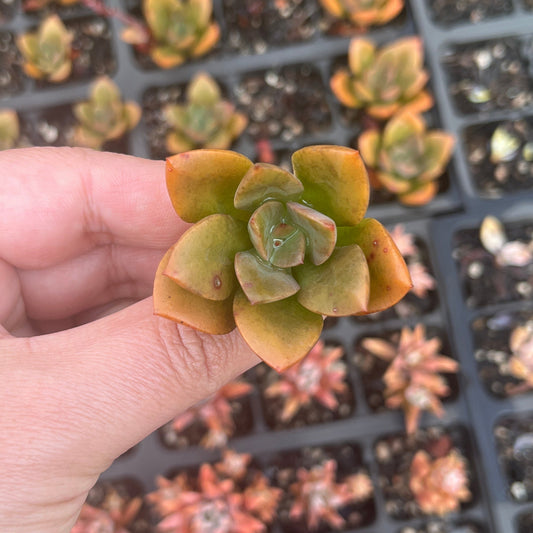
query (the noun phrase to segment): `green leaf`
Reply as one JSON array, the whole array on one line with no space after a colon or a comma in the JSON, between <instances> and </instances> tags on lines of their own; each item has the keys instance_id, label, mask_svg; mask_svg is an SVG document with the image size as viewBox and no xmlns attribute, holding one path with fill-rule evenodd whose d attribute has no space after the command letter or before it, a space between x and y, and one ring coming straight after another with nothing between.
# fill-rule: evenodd
<instances>
[{"instance_id":1,"label":"green leaf","mask_svg":"<svg viewBox=\"0 0 533 533\"><path fill-rule=\"evenodd\" d=\"M234 318L241 335L254 352L277 371L281 372L301 360L310 350L318 340L323 326L323 320L321 316L309 311L299 304L294 296L276 302L254 305L250 303L243 292L239 290L235 295L234 304Z\"/></svg>"},{"instance_id":2,"label":"green leaf","mask_svg":"<svg viewBox=\"0 0 533 533\"><path fill-rule=\"evenodd\" d=\"M154 310L155 314L210 334L227 334L235 328L235 322L233 316L233 297L220 301L208 300L185 290L163 274L173 251L172 247L165 255L160 263L155 277L153 294Z\"/></svg>"},{"instance_id":3,"label":"green leaf","mask_svg":"<svg viewBox=\"0 0 533 533\"><path fill-rule=\"evenodd\" d=\"M195 222L209 215L216 213L222 213L231 215L241 219L247 220L248 216L241 211L236 210L233 204L234 195L239 183L253 163L248 158L232 151L208 149L186 152L167 158L166 171L167 188L174 208L180 217L187 222Z\"/></svg>"},{"instance_id":4,"label":"green leaf","mask_svg":"<svg viewBox=\"0 0 533 533\"><path fill-rule=\"evenodd\" d=\"M297 282L287 271L274 267L270 264L261 260L256 254L249 251L237 253L235 257L235 271L241 287L251 304L262 304L272 302L286 298L296 293L300 288Z\"/></svg>"},{"instance_id":5,"label":"green leaf","mask_svg":"<svg viewBox=\"0 0 533 533\"><path fill-rule=\"evenodd\" d=\"M369 299L370 287L369 271L366 259L360 247L356 245L349 245L335 249L328 261L318 266L306 264L294 269L294 275L300 285L301 289L297 295L297 299L305 307L317 314L332 316L346 316L366 312Z\"/></svg>"},{"instance_id":6,"label":"green leaf","mask_svg":"<svg viewBox=\"0 0 533 533\"><path fill-rule=\"evenodd\" d=\"M227 215L216 214L205 218L185 232L175 246L164 274L189 291L211 300L223 300L229 297L237 286L234 268L234 258L236 253L249 248L250 243L245 225Z\"/></svg>"},{"instance_id":7,"label":"green leaf","mask_svg":"<svg viewBox=\"0 0 533 533\"><path fill-rule=\"evenodd\" d=\"M368 265L370 277L370 294L368 306L366 314L383 310L397 303L412 287L410 276L405 262L388 231L375 219L367 218L355 227L339 227L337 243L339 247L351 244L358 244L365 255Z\"/></svg>"},{"instance_id":8,"label":"green leaf","mask_svg":"<svg viewBox=\"0 0 533 533\"><path fill-rule=\"evenodd\" d=\"M336 226L334 221L330 218L304 205L292 202L288 202L287 205L289 216L293 220L294 224L300 227L308 237L307 252L312 263L318 265L324 263L330 256L336 244Z\"/></svg>"},{"instance_id":9,"label":"green leaf","mask_svg":"<svg viewBox=\"0 0 533 533\"><path fill-rule=\"evenodd\" d=\"M302 264L304 261L306 249L306 239L304 234L298 229L293 226L282 222L273 229L268 239L267 248L267 253L269 261L275 266L283 268L288 268Z\"/></svg>"},{"instance_id":10,"label":"green leaf","mask_svg":"<svg viewBox=\"0 0 533 533\"><path fill-rule=\"evenodd\" d=\"M269 260L270 256L269 243L272 230L276 226L281 222L286 213L286 209L282 203L275 201L270 201L265 203L256 209L250 218L248 224L248 230L251 242L258 253L264 260Z\"/></svg>"},{"instance_id":11,"label":"green leaf","mask_svg":"<svg viewBox=\"0 0 533 533\"><path fill-rule=\"evenodd\" d=\"M266 200L274 199L283 201L296 200L300 196L303 191L303 185L297 178L290 173L276 166L265 163L257 163L251 167L240 183L235 194L234 204L237 209L252 210L256 208Z\"/></svg>"},{"instance_id":12,"label":"green leaf","mask_svg":"<svg viewBox=\"0 0 533 533\"><path fill-rule=\"evenodd\" d=\"M343 147L322 145L320 146L310 146L299 150L293 154L292 159L296 177L304 184L304 193L302 197L306 204L331 218L339 225L355 225L359 223L367 210L369 198L369 185L367 173L359 153L355 150Z\"/></svg>"},{"instance_id":13,"label":"green leaf","mask_svg":"<svg viewBox=\"0 0 533 533\"><path fill-rule=\"evenodd\" d=\"M219 86L209 74L204 72L198 72L187 87L187 93L186 97L189 102L202 106L212 106L221 99L221 94Z\"/></svg>"}]
</instances>

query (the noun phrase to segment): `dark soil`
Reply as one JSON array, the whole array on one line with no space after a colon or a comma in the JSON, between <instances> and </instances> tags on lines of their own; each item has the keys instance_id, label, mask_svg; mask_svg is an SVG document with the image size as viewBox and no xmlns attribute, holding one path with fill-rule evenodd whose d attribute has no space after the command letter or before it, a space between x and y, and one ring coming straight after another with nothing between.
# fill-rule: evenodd
<instances>
[{"instance_id":1,"label":"dark soil","mask_svg":"<svg viewBox=\"0 0 533 533\"><path fill-rule=\"evenodd\" d=\"M449 81L449 89L458 111L465 114L491 111L499 109L522 109L532 104L533 100L533 80L528 70L527 58L522 55L523 42L514 37L509 37L467 44L462 44L451 47L447 50L443 60L444 66L448 73Z\"/></svg>"},{"instance_id":2,"label":"dark soil","mask_svg":"<svg viewBox=\"0 0 533 533\"><path fill-rule=\"evenodd\" d=\"M508 416L499 420L494 428L494 434L499 455L500 463L508 482L509 491L512 498L519 502L529 501L533 500L533 458L533 413L522 416Z\"/></svg>"},{"instance_id":3,"label":"dark soil","mask_svg":"<svg viewBox=\"0 0 533 533\"><path fill-rule=\"evenodd\" d=\"M452 448L456 448L467 460L467 466L470 483L470 489L473 495L472 501L461 504L461 512L475 505L477 497L477 484L473 470L472 453L466 430L458 426L447 428L437 426L419 430L413 435L407 437L404 433L387 436L378 440L373 448L380 474L379 479L385 499L385 508L388 514L395 519L406 520L423 515L415 501L409 487L409 473L412 460L417 451L424 450L434 459L446 455Z\"/></svg>"},{"instance_id":4,"label":"dark soil","mask_svg":"<svg viewBox=\"0 0 533 533\"><path fill-rule=\"evenodd\" d=\"M464 0L459 2L456 0L429 0L428 3L434 20L444 25L454 24L460 22L467 22L476 23L488 18L499 16L504 14L511 13L513 8L511 0Z\"/></svg>"},{"instance_id":5,"label":"dark soil","mask_svg":"<svg viewBox=\"0 0 533 533\"><path fill-rule=\"evenodd\" d=\"M533 119L530 117L521 119L471 126L464 131L464 144L473 181L481 195L491 197L498 197L505 193L533 188ZM491 163L491 140L496 129L516 142L516 150L510 150L508 160Z\"/></svg>"},{"instance_id":6,"label":"dark soil","mask_svg":"<svg viewBox=\"0 0 533 533\"><path fill-rule=\"evenodd\" d=\"M530 533L533 529L533 512L530 511L519 515L517 522L518 528L518 533Z\"/></svg>"},{"instance_id":7,"label":"dark soil","mask_svg":"<svg viewBox=\"0 0 533 533\"><path fill-rule=\"evenodd\" d=\"M333 411L329 409L317 401L313 399L309 405L301 407L292 419L286 422L281 420L281 415L285 402L285 398L280 396L269 398L265 397L264 392L267 387L280 379L279 373L262 363L256 369L257 380L261 395L263 414L268 426L275 430L308 426L316 424L324 423L349 417L355 411L355 400L353 391L349 376L349 371L345 355L340 360L347 366L345 381L348 386L346 392L341 394L335 394L339 404L337 409ZM333 346L333 343L327 343L326 346Z\"/></svg>"},{"instance_id":8,"label":"dark soil","mask_svg":"<svg viewBox=\"0 0 533 533\"><path fill-rule=\"evenodd\" d=\"M10 20L14 17L17 12L19 8L19 0L0 0L0 25Z\"/></svg>"},{"instance_id":9,"label":"dark soil","mask_svg":"<svg viewBox=\"0 0 533 533\"><path fill-rule=\"evenodd\" d=\"M441 519L435 518L417 527L411 526L406 526L400 529L398 533L488 533L488 529L479 523L470 520L450 521L447 519Z\"/></svg>"},{"instance_id":10,"label":"dark soil","mask_svg":"<svg viewBox=\"0 0 533 533\"><path fill-rule=\"evenodd\" d=\"M353 358L353 362L361 374L364 388L365 396L368 406L375 412L381 412L389 409L385 404L385 385L382 378L390 363L374 355L367 350L363 348L361 344L363 339L369 337L377 337L382 338L396 345L400 336L400 330L386 332L383 334L374 334L362 336L357 339L355 346L355 352ZM445 379L450 390L450 394L446 397L440 399L444 403L452 402L457 399L459 392L459 388L457 375L453 374L441 374ZM426 327L426 338L439 337L442 341L442 346L439 353L449 357L453 357L448 341L443 337L443 333L437 329L432 327Z\"/></svg>"},{"instance_id":11,"label":"dark soil","mask_svg":"<svg viewBox=\"0 0 533 533\"><path fill-rule=\"evenodd\" d=\"M318 17L319 9L317 3L313 0L223 0L224 16L227 28L227 37L226 44L232 52L245 53L263 53L272 47L309 40L318 32Z\"/></svg>"},{"instance_id":12,"label":"dark soil","mask_svg":"<svg viewBox=\"0 0 533 533\"><path fill-rule=\"evenodd\" d=\"M1 98L21 92L24 86L24 75L22 69L22 58L15 43L15 37L12 33L5 31L0 31L0 98Z\"/></svg>"},{"instance_id":13,"label":"dark soil","mask_svg":"<svg viewBox=\"0 0 533 533\"><path fill-rule=\"evenodd\" d=\"M287 142L302 136L322 132L331 125L331 114L326 99L326 91L319 72L315 67L309 64L299 64L259 72L245 76L236 89L238 101L249 118L248 132L255 140L277 138Z\"/></svg>"},{"instance_id":14,"label":"dark soil","mask_svg":"<svg viewBox=\"0 0 533 533\"><path fill-rule=\"evenodd\" d=\"M106 500L118 498L126 502L138 497L144 498L145 491L141 483L134 479L130 478L108 481L103 481L99 480L89 492L86 503L94 507L106 509ZM155 533L155 527L152 525L153 521L148 507L144 502L134 521L127 527L129 533Z\"/></svg>"},{"instance_id":15,"label":"dark soil","mask_svg":"<svg viewBox=\"0 0 533 533\"><path fill-rule=\"evenodd\" d=\"M498 397L507 397L510 390L524 382L509 375L508 362L512 355L509 345L510 334L516 326L533 320L533 311L501 311L495 314L476 318L471 325L474 339L475 357L478 364L479 377L488 391Z\"/></svg>"},{"instance_id":16,"label":"dark soil","mask_svg":"<svg viewBox=\"0 0 533 533\"><path fill-rule=\"evenodd\" d=\"M179 433L173 428L170 422L161 427L158 432L162 445L167 448L174 449L181 449L190 446L198 446L207 432L206 426L200 418L197 416L193 422ZM233 420L235 425L235 429L232 436L227 438L229 439L245 435L251 432L253 427L253 419L250 401L248 397L244 397L228 401L231 407Z\"/></svg>"},{"instance_id":17,"label":"dark soil","mask_svg":"<svg viewBox=\"0 0 533 533\"><path fill-rule=\"evenodd\" d=\"M529 300L533 298L533 264L522 267L508 266L501 266L496 263L494 256L483 248L479 239L479 229L462 229L455 234L453 256L457 264L460 279L467 305L471 308L476 308L492 304L518 300ZM509 241L517 241L530 242L533 238L533 222L519 222L505 225L506 234Z\"/></svg>"},{"instance_id":18,"label":"dark soil","mask_svg":"<svg viewBox=\"0 0 533 533\"><path fill-rule=\"evenodd\" d=\"M533 0L522 0L522 2L525 8L529 10L533 10ZM533 525L532 528L533 530Z\"/></svg>"},{"instance_id":19,"label":"dark soil","mask_svg":"<svg viewBox=\"0 0 533 533\"><path fill-rule=\"evenodd\" d=\"M294 501L290 488L291 484L295 483L298 468L310 468L321 465L329 459L334 459L337 463L337 471L336 482L340 484L347 476L360 472L368 472L362 461L361 450L357 444L346 444L332 447L307 447L299 450L285 451L274 456L269 462L270 466L265 469L266 473L274 480L274 484L283 489L286 495L280 502L277 515L282 528L283 533L308 533L309 529L304 519L297 522L289 520L289 513ZM375 503L372 497L358 504L349 505L338 511L346 521L345 527L339 531L365 526L374 522L376 515ZM314 533L329 533L333 529L325 524L321 523Z\"/></svg>"}]
</instances>

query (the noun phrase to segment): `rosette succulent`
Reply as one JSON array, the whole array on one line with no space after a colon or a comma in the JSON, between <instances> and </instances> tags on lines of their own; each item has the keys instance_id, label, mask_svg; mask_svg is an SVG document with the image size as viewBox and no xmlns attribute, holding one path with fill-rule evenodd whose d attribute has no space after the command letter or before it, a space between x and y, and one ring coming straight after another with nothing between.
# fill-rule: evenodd
<instances>
[{"instance_id":1,"label":"rosette succulent","mask_svg":"<svg viewBox=\"0 0 533 533\"><path fill-rule=\"evenodd\" d=\"M119 89L112 80L107 77L102 77L94 83L90 91L90 101L80 103L74 106L74 113L79 123L75 130L74 137L74 144L100 150L105 142L121 137L125 132L134 128L140 119L141 113L139 105L132 101L123 102Z\"/></svg>"},{"instance_id":2,"label":"rosette succulent","mask_svg":"<svg viewBox=\"0 0 533 533\"><path fill-rule=\"evenodd\" d=\"M378 50L370 40L363 38L355 38L350 43L348 57L349 69L341 69L334 74L330 82L331 88L335 95L345 106L353 108L364 108L368 114L380 120L389 118L401 109L422 113L433 106L433 98L424 89L429 77L427 71L423 69L423 43L418 37L408 37L389 44Z\"/></svg>"},{"instance_id":3,"label":"rosette succulent","mask_svg":"<svg viewBox=\"0 0 533 533\"><path fill-rule=\"evenodd\" d=\"M373 25L382 25L388 22L397 16L403 8L404 4L403 0L320 0L322 7L329 13L336 18L349 20L350 22L359 27L367 27Z\"/></svg>"},{"instance_id":4,"label":"rosette succulent","mask_svg":"<svg viewBox=\"0 0 533 533\"><path fill-rule=\"evenodd\" d=\"M70 75L72 67L72 52L71 47L72 35L63 24L60 18L56 15L51 15L43 20L36 32L30 32L19 36L16 41L19 49L24 58L24 70L27 75L36 79L45 79L50 82L57 83L63 81Z\"/></svg>"},{"instance_id":5,"label":"rosette succulent","mask_svg":"<svg viewBox=\"0 0 533 533\"><path fill-rule=\"evenodd\" d=\"M12 148L16 145L20 132L19 120L16 111L9 109L2 109L0 112L0 150L4 150Z\"/></svg>"},{"instance_id":6,"label":"rosette succulent","mask_svg":"<svg viewBox=\"0 0 533 533\"><path fill-rule=\"evenodd\" d=\"M438 190L437 178L441 176L450 158L454 142L453 136L445 131L437 130L427 131L425 123L421 116L408 112L402 112L388 121L382 132L375 129L366 130L359 138L358 144L361 155L369 169L375 188L383 187L397 195L400 202L407 205L424 205L434 197Z\"/></svg>"},{"instance_id":7,"label":"rosette succulent","mask_svg":"<svg viewBox=\"0 0 533 533\"><path fill-rule=\"evenodd\" d=\"M187 102L182 105L172 104L165 107L164 116L171 129L166 138L166 146L168 151L172 153L178 153L197 148L215 148L224 149L229 148L232 143L243 131L247 124L247 119L245 115L236 111L234 105L230 102L222 100L219 86L208 73L199 72L193 79L187 88L186 98Z\"/></svg>"},{"instance_id":8,"label":"rosette succulent","mask_svg":"<svg viewBox=\"0 0 533 533\"><path fill-rule=\"evenodd\" d=\"M325 316L341 316L371 313L392 306L410 289L411 283L405 262L385 228L376 219L364 219L369 197L369 186L366 171L358 152L348 148L332 146L310 146L295 152L292 158L294 174L267 163L253 164L249 159L232 151L214 150L199 150L182 153L166 159L167 186L174 209L183 220L195 223L166 254L159 266L154 285L154 308L156 314L212 334L225 334L237 327L248 345L270 365L281 372L305 356L318 340Z\"/></svg>"}]
</instances>

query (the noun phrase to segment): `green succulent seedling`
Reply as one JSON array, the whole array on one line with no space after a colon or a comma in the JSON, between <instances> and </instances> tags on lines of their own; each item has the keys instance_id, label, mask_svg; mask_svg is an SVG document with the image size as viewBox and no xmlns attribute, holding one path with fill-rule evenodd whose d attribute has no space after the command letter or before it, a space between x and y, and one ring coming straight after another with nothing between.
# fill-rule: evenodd
<instances>
[{"instance_id":1,"label":"green succulent seedling","mask_svg":"<svg viewBox=\"0 0 533 533\"><path fill-rule=\"evenodd\" d=\"M26 74L32 78L45 80L56 83L64 81L71 74L72 64L72 55L71 42L73 37L57 15L51 15L42 21L36 32L31 32L21 35L17 39L17 45L24 59L23 67Z\"/></svg>"},{"instance_id":2,"label":"green succulent seedling","mask_svg":"<svg viewBox=\"0 0 533 533\"><path fill-rule=\"evenodd\" d=\"M382 25L388 22L397 16L403 8L404 4L404 0L320 0L322 7L335 18L344 19L358 27L365 28L374 25Z\"/></svg>"},{"instance_id":3,"label":"green succulent seedling","mask_svg":"<svg viewBox=\"0 0 533 533\"><path fill-rule=\"evenodd\" d=\"M144 17L148 25L150 36L150 42L146 44L146 33L133 26L128 27L122 34L122 39L131 44L138 45L148 45L148 52L155 63L160 67L165 69L175 67L188 59L204 55L216 44L220 37L220 27L212 20L212 0L143 0L143 9Z\"/></svg>"},{"instance_id":4,"label":"green succulent seedling","mask_svg":"<svg viewBox=\"0 0 533 533\"><path fill-rule=\"evenodd\" d=\"M20 134L19 122L17 114L14 110L8 109L0 110L0 150L4 150L12 148L15 146Z\"/></svg>"},{"instance_id":5,"label":"green succulent seedling","mask_svg":"<svg viewBox=\"0 0 533 533\"><path fill-rule=\"evenodd\" d=\"M391 43L378 50L370 39L360 38L352 39L349 48L349 69L340 69L332 77L330 83L332 90L341 103L348 107L365 109L368 114L380 120L387 119L399 111L423 112L432 107L433 99L424 88L429 78L427 71L423 69L423 43L418 37L407 37Z\"/></svg>"},{"instance_id":6,"label":"green succulent seedling","mask_svg":"<svg viewBox=\"0 0 533 533\"><path fill-rule=\"evenodd\" d=\"M105 142L121 137L125 132L134 128L140 119L141 113L139 105L133 101L123 102L119 89L113 81L107 77L102 77L93 84L88 101L76 104L73 111L79 123L74 131L74 144L100 150Z\"/></svg>"},{"instance_id":7,"label":"green succulent seedling","mask_svg":"<svg viewBox=\"0 0 533 533\"><path fill-rule=\"evenodd\" d=\"M186 104L180 105L168 105L164 110L164 116L171 129L166 138L166 148L171 153L179 153L196 148L212 148L225 149L230 147L232 143L242 132L248 123L245 115L236 111L233 104L222 99L219 87L209 74L201 72L196 75L187 88L186 99Z\"/></svg>"},{"instance_id":8,"label":"green succulent seedling","mask_svg":"<svg viewBox=\"0 0 533 533\"><path fill-rule=\"evenodd\" d=\"M294 153L292 159L294 174L265 162L254 164L244 156L231 151L206 149L186 152L167 158L166 176L169 195L176 212L184 221L194 223L167 253L159 265L154 284L154 306L156 314L212 334L225 334L237 327L244 339L255 352L276 370L281 371L296 363L308 353L320 336L325 316L363 315L387 308L402 298L411 287L411 281L404 261L387 230L376 219L364 218L369 199L369 184L366 170L358 152L349 148L323 145L306 147Z\"/></svg>"},{"instance_id":9,"label":"green succulent seedling","mask_svg":"<svg viewBox=\"0 0 533 533\"><path fill-rule=\"evenodd\" d=\"M390 119L385 126L383 132L374 129L363 132L359 138L359 150L371 174L375 187L384 187L391 192L398 195L398 200L407 205L422 205L428 203L435 195L438 189L437 179L441 176L451 156L454 143L454 137L445 131L437 130L427 131L425 123L421 116L408 112L403 112Z\"/></svg>"}]
</instances>

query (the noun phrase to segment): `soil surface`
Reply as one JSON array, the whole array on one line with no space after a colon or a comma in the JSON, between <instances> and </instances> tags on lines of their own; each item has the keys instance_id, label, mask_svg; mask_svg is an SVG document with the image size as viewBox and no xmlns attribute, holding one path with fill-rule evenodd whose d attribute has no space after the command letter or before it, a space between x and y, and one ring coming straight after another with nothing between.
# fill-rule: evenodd
<instances>
[{"instance_id":1,"label":"soil surface","mask_svg":"<svg viewBox=\"0 0 533 533\"><path fill-rule=\"evenodd\" d=\"M517 522L518 528L518 533L530 533L533 529L533 512L527 512L519 515Z\"/></svg>"},{"instance_id":2,"label":"soil surface","mask_svg":"<svg viewBox=\"0 0 533 533\"><path fill-rule=\"evenodd\" d=\"M459 2L456 0L429 0L428 4L435 21L444 25L454 24L460 22L467 22L476 23L485 19L506 14L511 13L513 8L511 0L464 0Z\"/></svg>"},{"instance_id":3,"label":"soil surface","mask_svg":"<svg viewBox=\"0 0 533 533\"><path fill-rule=\"evenodd\" d=\"M15 43L15 36L11 32L1 31L0 34L0 98L1 98L21 92L24 86L24 75L22 69L22 58Z\"/></svg>"},{"instance_id":4,"label":"soil surface","mask_svg":"<svg viewBox=\"0 0 533 533\"><path fill-rule=\"evenodd\" d=\"M435 518L426 523L416 527L412 526L407 526L400 529L398 533L487 533L488 531L485 526L473 521L469 520L450 521L447 519L442 519L442 520Z\"/></svg>"}]
</instances>

